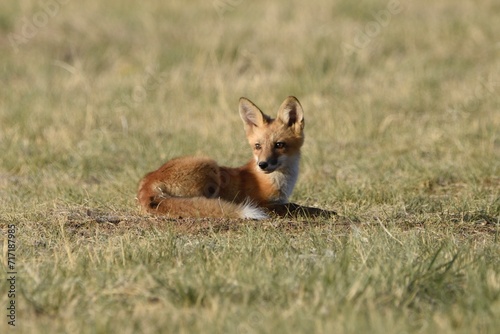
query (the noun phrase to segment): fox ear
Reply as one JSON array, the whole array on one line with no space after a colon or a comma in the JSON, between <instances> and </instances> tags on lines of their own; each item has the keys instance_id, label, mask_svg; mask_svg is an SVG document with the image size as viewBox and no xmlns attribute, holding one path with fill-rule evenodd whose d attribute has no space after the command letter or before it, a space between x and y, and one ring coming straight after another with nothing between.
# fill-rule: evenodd
<instances>
[{"instance_id":1,"label":"fox ear","mask_svg":"<svg viewBox=\"0 0 500 334\"><path fill-rule=\"evenodd\" d=\"M278 119L282 122L289 127L293 127L293 130L298 133L303 130L304 126L304 121L303 110L301 105L299 101L294 96L289 96L282 104L279 109L278 114Z\"/></svg>"},{"instance_id":2,"label":"fox ear","mask_svg":"<svg viewBox=\"0 0 500 334\"><path fill-rule=\"evenodd\" d=\"M271 119L266 115L254 104L249 100L243 97L241 97L239 101L239 112L242 119L245 125L245 129L248 131L252 129L255 126L260 127L266 123Z\"/></svg>"}]
</instances>

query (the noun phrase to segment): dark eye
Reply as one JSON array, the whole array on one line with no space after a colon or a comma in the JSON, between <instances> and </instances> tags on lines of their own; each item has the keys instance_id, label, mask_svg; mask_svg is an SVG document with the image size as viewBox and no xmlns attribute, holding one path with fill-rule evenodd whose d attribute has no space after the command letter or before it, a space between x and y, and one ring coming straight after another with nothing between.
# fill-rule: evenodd
<instances>
[{"instance_id":1,"label":"dark eye","mask_svg":"<svg viewBox=\"0 0 500 334\"><path fill-rule=\"evenodd\" d=\"M258 150L262 149L261 148L261 144L257 143L255 145L255 149Z\"/></svg>"},{"instance_id":2,"label":"dark eye","mask_svg":"<svg viewBox=\"0 0 500 334\"><path fill-rule=\"evenodd\" d=\"M286 143L282 142L276 142L275 144L275 148L277 149L281 149L285 147L286 145Z\"/></svg>"}]
</instances>

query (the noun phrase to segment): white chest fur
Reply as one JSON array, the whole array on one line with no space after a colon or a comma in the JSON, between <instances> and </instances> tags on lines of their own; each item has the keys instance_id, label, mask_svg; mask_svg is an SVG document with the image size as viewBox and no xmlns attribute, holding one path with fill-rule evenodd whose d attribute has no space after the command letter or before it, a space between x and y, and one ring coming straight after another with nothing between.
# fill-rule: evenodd
<instances>
[{"instance_id":1,"label":"white chest fur","mask_svg":"<svg viewBox=\"0 0 500 334\"><path fill-rule=\"evenodd\" d=\"M288 199L291 195L293 191L295 185L298 178L299 170L300 155L296 155L292 156L285 156L281 157L282 161L279 161L281 167L269 175L274 185L278 189L280 189L279 193L279 197L274 200L278 203L287 203Z\"/></svg>"}]
</instances>

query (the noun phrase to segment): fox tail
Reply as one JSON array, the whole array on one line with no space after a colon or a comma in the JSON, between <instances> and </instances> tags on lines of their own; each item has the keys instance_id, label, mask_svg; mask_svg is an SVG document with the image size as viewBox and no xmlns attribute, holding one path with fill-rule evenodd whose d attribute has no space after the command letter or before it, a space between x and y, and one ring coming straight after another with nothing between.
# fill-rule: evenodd
<instances>
[{"instance_id":1,"label":"fox tail","mask_svg":"<svg viewBox=\"0 0 500 334\"><path fill-rule=\"evenodd\" d=\"M240 204L234 203L218 198L194 197L174 197L163 194L149 194L144 188L139 191L138 199L140 204L145 211L155 214L161 214L176 218L199 218L203 217L216 218L253 219L257 220L269 218L267 213L261 208L249 201Z\"/></svg>"}]
</instances>

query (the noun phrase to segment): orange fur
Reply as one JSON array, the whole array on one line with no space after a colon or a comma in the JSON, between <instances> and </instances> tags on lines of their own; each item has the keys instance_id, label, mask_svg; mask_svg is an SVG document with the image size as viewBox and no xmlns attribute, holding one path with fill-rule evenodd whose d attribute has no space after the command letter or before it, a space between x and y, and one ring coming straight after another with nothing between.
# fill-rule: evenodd
<instances>
[{"instance_id":1,"label":"orange fur","mask_svg":"<svg viewBox=\"0 0 500 334\"><path fill-rule=\"evenodd\" d=\"M297 179L301 147L304 141L303 129L304 125L303 110L298 100L294 97L288 97L279 108L277 118L273 119L265 114L249 100L241 97L239 107L240 115L244 123L248 140L253 149L254 159L243 166L235 168L219 166L214 160L203 157L183 157L170 160L155 171L149 173L140 181L138 199L143 209L147 212L175 217L217 217L261 219L267 217L268 210L272 210L275 206L286 204Z\"/></svg>"}]
</instances>

